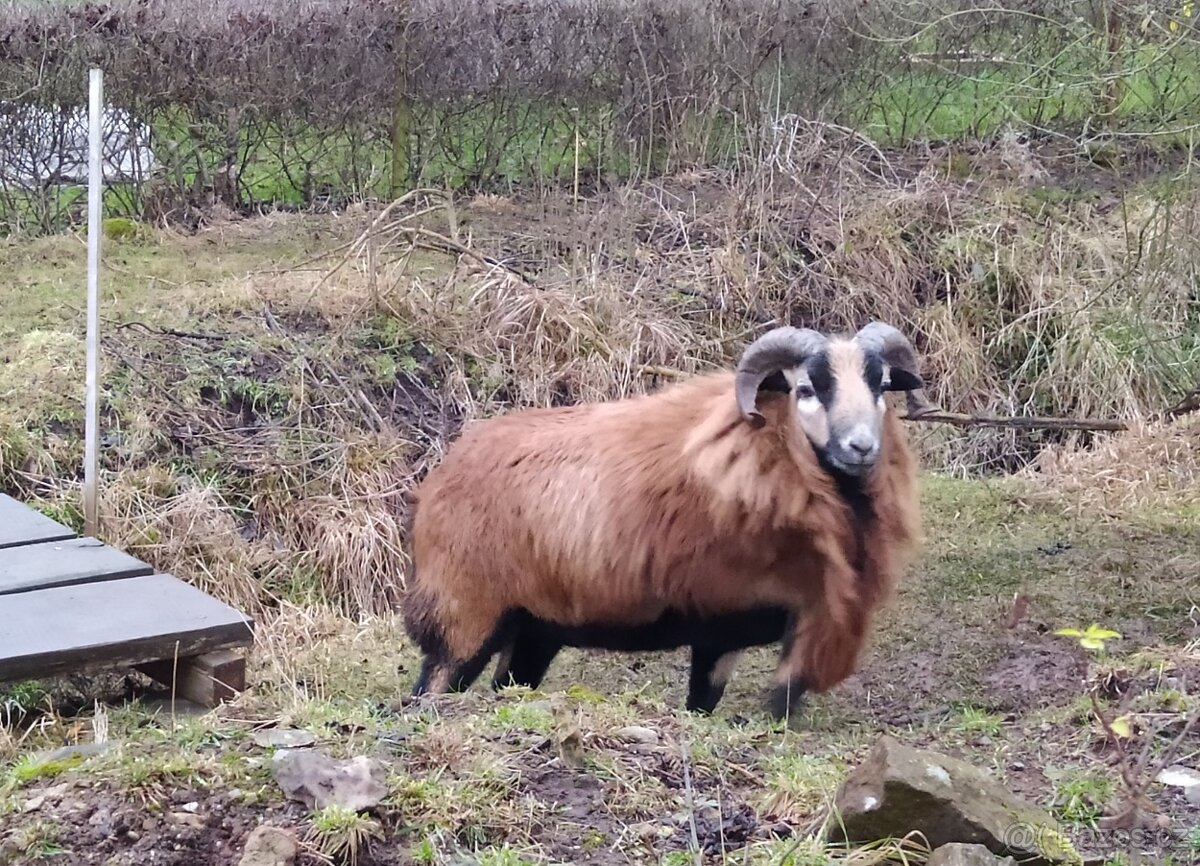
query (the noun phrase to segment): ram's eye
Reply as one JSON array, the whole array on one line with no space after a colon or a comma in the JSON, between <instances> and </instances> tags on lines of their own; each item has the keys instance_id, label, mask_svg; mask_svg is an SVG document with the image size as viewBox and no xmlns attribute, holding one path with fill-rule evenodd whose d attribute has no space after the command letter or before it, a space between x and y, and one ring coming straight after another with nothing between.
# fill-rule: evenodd
<instances>
[{"instance_id":1,"label":"ram's eye","mask_svg":"<svg viewBox=\"0 0 1200 866\"><path fill-rule=\"evenodd\" d=\"M799 385L796 389L796 396L798 400L807 400L815 397L816 393L812 386L808 385Z\"/></svg>"}]
</instances>

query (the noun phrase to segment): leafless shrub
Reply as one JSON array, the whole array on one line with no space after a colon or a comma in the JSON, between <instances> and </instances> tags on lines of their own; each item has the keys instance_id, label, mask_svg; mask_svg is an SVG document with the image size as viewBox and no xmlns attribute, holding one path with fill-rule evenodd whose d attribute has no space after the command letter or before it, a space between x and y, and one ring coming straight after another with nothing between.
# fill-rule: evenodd
<instances>
[{"instance_id":1,"label":"leafless shrub","mask_svg":"<svg viewBox=\"0 0 1200 866\"><path fill-rule=\"evenodd\" d=\"M1200 91L1191 84L1196 24L1173 4L1120 2L1081 9L1071 0L1018 0L985 4L960 0L860 4L829 0L581 0L565 4L538 0L307 0L301 3L240 0L126 0L78 5L11 1L0 7L0 106L37 106L36 123L61 126L51 140L65 138L71 110L84 103L88 66L106 69L110 103L149 126L159 167L154 176L112 186L111 212L194 223L213 201L244 210L264 204L326 207L420 183L495 187L525 181L552 182L575 172L577 143L585 178L635 177L723 163L779 146L780 125L798 117L834 124L891 144L944 135L988 135L1011 122L1047 134L1091 135L1099 127L1125 132L1186 132ZM0 227L45 231L77 219L80 198L43 173L35 185L0 177ZM31 136L9 134L12 148ZM23 165L37 154L12 156Z\"/></svg>"}]
</instances>

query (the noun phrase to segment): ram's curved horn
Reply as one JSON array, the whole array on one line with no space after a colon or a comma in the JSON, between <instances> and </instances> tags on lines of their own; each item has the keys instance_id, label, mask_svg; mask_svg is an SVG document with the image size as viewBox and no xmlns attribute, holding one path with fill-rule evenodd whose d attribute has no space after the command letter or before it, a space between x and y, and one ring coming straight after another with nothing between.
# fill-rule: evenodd
<instances>
[{"instance_id":1,"label":"ram's curved horn","mask_svg":"<svg viewBox=\"0 0 1200 866\"><path fill-rule=\"evenodd\" d=\"M924 383L919 371L919 365L916 353L909 339L896 328L888 324L876 321L866 325L855 335L854 340L864 349L878 353L891 370L889 390L906 391L909 415L916 415L934 408L923 393Z\"/></svg>"},{"instance_id":2,"label":"ram's curved horn","mask_svg":"<svg viewBox=\"0 0 1200 866\"><path fill-rule=\"evenodd\" d=\"M746 348L737 367L735 382L735 391L740 412L746 421L757 428L766 422L757 409L757 393L762 382L775 372L800 366L810 357L825 349L828 343L827 337L813 330L788 327L779 327L761 336Z\"/></svg>"}]
</instances>

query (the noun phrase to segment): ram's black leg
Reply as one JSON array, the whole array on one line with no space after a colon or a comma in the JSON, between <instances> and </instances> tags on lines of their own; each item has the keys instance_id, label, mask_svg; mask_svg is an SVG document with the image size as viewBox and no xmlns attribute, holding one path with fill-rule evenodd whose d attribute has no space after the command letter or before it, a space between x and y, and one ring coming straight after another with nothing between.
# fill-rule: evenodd
<instances>
[{"instance_id":1,"label":"ram's black leg","mask_svg":"<svg viewBox=\"0 0 1200 866\"><path fill-rule=\"evenodd\" d=\"M800 667L795 651L800 621L798 614L794 611L788 615L781 647L779 672L788 671L787 678L777 680L768 697L768 711L775 720L791 719L810 687L809 683Z\"/></svg>"},{"instance_id":2,"label":"ram's black leg","mask_svg":"<svg viewBox=\"0 0 1200 866\"><path fill-rule=\"evenodd\" d=\"M689 711L710 714L720 702L735 664L741 654L741 650L729 650L725 648L693 645L688 697L686 707Z\"/></svg>"},{"instance_id":3,"label":"ram's black leg","mask_svg":"<svg viewBox=\"0 0 1200 866\"><path fill-rule=\"evenodd\" d=\"M527 628L519 631L507 655L507 659L501 659L493 679L493 686L498 688L509 685L515 685L536 689L541 683L551 663L561 649L561 644Z\"/></svg>"}]
</instances>

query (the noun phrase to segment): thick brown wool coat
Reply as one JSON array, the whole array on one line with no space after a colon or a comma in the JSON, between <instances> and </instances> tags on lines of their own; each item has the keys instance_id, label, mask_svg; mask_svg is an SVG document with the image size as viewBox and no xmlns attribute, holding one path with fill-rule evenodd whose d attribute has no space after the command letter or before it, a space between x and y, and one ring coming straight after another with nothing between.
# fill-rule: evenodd
<instances>
[{"instance_id":1,"label":"thick brown wool coat","mask_svg":"<svg viewBox=\"0 0 1200 866\"><path fill-rule=\"evenodd\" d=\"M874 611L885 601L918 541L915 463L897 417L885 415L881 461L865 485L875 517L862 524L793 421L794 402L784 394L762 393L758 406L768 423L756 430L742 420L734 399L733 373L696 377L652 395L615 402L521 412L484 421L468 429L421 485L412 531L412 550L417 570L405 613L420 628L435 627L451 656L468 659L484 645L507 610L523 608L537 618L565 625L652 623L668 608L708 616L766 604L799 610L797 630L777 673L780 685L802 678L813 691L826 691L853 673Z\"/></svg>"}]
</instances>

